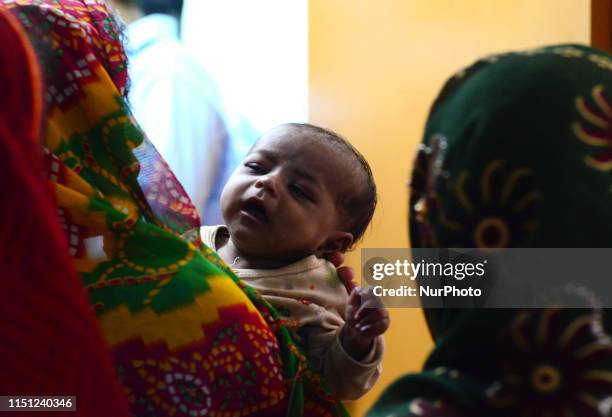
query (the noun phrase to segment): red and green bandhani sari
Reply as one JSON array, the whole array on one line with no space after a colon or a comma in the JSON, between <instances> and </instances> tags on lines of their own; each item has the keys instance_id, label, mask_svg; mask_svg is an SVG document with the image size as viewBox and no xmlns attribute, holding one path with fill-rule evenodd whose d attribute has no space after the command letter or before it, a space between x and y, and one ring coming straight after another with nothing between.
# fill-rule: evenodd
<instances>
[{"instance_id":1,"label":"red and green bandhani sari","mask_svg":"<svg viewBox=\"0 0 612 417\"><path fill-rule=\"evenodd\" d=\"M330 397L279 319L277 313L252 290L245 287L216 254L200 243L198 214L179 183L132 118L124 97L127 76L125 54L120 42L116 23L101 0L3 0L2 4L19 19L36 50L43 74L46 105L44 124L45 169L58 206L57 213L69 242L69 250L114 361L134 416L199 416L346 415L342 405Z\"/></svg>"},{"instance_id":2,"label":"red and green bandhani sari","mask_svg":"<svg viewBox=\"0 0 612 417\"><path fill-rule=\"evenodd\" d=\"M34 51L18 20L0 7L0 85L2 97L0 104L0 185L3 199L0 209L0 252L2 256L2 268L0 298L0 389L1 395L38 396L74 396L78 397L77 412L52 413L56 415L103 415L125 417L130 416L128 404L112 364L111 356L100 332L68 253L68 244L57 220L56 206L44 176L43 157L39 140L43 100L39 68Z\"/></svg>"}]
</instances>

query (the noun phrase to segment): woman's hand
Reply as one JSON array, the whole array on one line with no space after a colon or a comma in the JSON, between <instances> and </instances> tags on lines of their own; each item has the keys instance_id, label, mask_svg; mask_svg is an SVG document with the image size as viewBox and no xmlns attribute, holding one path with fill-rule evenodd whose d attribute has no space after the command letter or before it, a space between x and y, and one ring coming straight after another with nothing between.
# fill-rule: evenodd
<instances>
[{"instance_id":1,"label":"woman's hand","mask_svg":"<svg viewBox=\"0 0 612 417\"><path fill-rule=\"evenodd\" d=\"M340 252L330 252L326 257L327 260L333 264L336 268L337 273L340 280L346 288L349 295L357 285L354 279L354 271L352 267L346 266L341 266L344 261L344 255Z\"/></svg>"}]
</instances>

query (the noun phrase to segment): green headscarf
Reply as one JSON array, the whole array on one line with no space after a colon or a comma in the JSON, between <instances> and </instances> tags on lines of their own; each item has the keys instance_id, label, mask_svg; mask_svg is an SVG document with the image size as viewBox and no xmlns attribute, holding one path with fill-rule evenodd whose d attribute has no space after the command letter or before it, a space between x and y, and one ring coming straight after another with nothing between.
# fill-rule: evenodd
<instances>
[{"instance_id":1,"label":"green headscarf","mask_svg":"<svg viewBox=\"0 0 612 417\"><path fill-rule=\"evenodd\" d=\"M414 169L410 194L410 236L412 247L500 248L509 247L541 248L612 247L612 57L598 50L578 45L562 45L486 57L449 79L432 108ZM404 376L388 388L367 416L491 416L495 415L584 417L608 415L606 398L612 394L612 345L604 330L611 330L609 313L601 310L567 309L514 310L510 309L432 309L424 312L436 344L421 373Z\"/></svg>"}]
</instances>

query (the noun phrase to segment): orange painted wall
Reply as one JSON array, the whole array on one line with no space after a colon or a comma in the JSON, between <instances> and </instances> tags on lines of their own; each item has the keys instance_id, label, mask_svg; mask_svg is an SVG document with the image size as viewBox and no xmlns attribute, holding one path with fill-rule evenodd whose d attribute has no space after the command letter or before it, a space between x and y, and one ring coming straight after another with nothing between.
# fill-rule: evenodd
<instances>
[{"instance_id":1,"label":"orange painted wall","mask_svg":"<svg viewBox=\"0 0 612 417\"><path fill-rule=\"evenodd\" d=\"M311 122L331 128L345 135L361 150L372 165L379 191L380 204L371 229L362 243L363 247L407 247L407 197L406 186L415 149L420 140L429 106L443 83L453 73L482 55L510 49L534 47L549 43L568 42L588 43L590 39L590 0L309 0L309 110ZM352 414L357 417L362 415L387 385L401 374L419 369L431 345L420 311L408 309L393 309L391 313L392 325L386 337L387 347L382 378L372 392L350 406ZM358 269L359 250L349 255L349 262Z\"/></svg>"}]
</instances>

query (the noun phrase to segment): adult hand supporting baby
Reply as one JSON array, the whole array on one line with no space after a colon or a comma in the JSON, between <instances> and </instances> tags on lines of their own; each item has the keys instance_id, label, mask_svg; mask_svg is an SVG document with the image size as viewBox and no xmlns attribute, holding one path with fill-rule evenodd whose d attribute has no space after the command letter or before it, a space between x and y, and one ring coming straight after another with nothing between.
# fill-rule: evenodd
<instances>
[{"instance_id":1,"label":"adult hand supporting baby","mask_svg":"<svg viewBox=\"0 0 612 417\"><path fill-rule=\"evenodd\" d=\"M381 302L373 293L372 287L368 288L355 287L350 294L345 313L346 324L343 329L342 339L342 344L347 353L357 360L363 358L369 351L375 338L382 334L388 329L390 322L388 311L382 306Z\"/></svg>"},{"instance_id":2,"label":"adult hand supporting baby","mask_svg":"<svg viewBox=\"0 0 612 417\"><path fill-rule=\"evenodd\" d=\"M333 264L336 268L337 273L339 278L342 283L346 288L349 294L358 286L354 280L354 271L352 267L348 266L341 266L344 261L344 255L340 252L332 252L326 255L326 259Z\"/></svg>"}]
</instances>

